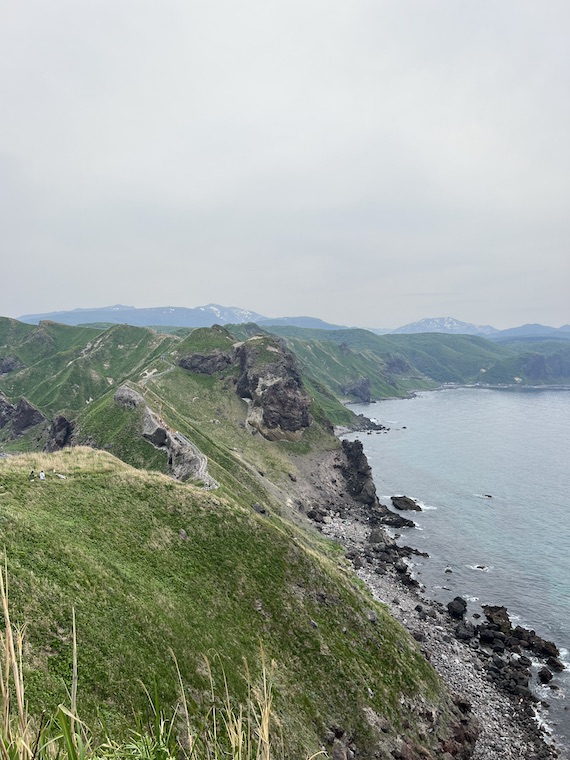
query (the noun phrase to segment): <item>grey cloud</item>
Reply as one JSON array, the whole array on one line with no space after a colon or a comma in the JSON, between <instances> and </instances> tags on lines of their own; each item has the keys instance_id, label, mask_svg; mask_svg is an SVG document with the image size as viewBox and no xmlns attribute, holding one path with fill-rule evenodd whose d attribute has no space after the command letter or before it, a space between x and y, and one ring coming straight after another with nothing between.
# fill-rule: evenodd
<instances>
[{"instance_id":1,"label":"grey cloud","mask_svg":"<svg viewBox=\"0 0 570 760\"><path fill-rule=\"evenodd\" d=\"M0 32L0 95L6 111L0 131L0 184L5 278L27 286L8 289L2 312L11 315L117 302L140 305L197 305L213 301L238 305L274 316L304 313L347 324L394 326L435 314L504 326L529 321L561 324L570 320L567 309L570 162L567 36L570 8L559 0L547 5L508 0L472 4L429 0L283 1L135 2L79 4L70 0L27 1L7 6Z\"/></svg>"}]
</instances>

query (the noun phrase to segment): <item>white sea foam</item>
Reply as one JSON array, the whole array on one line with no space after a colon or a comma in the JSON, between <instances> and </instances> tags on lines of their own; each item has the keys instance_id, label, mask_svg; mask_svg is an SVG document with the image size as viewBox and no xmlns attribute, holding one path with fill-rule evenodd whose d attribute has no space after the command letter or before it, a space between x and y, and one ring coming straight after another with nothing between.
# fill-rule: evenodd
<instances>
[{"instance_id":1,"label":"white sea foam","mask_svg":"<svg viewBox=\"0 0 570 760\"><path fill-rule=\"evenodd\" d=\"M493 568L493 566L475 565L466 565L466 567L470 569L475 570L482 572L490 572Z\"/></svg>"}]
</instances>

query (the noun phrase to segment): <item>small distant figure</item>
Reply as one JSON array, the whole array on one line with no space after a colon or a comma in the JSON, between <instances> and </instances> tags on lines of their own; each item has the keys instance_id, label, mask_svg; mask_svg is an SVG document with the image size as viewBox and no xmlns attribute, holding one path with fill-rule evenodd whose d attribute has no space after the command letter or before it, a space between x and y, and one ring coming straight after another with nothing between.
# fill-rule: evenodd
<instances>
[{"instance_id":1,"label":"small distant figure","mask_svg":"<svg viewBox=\"0 0 570 760\"><path fill-rule=\"evenodd\" d=\"M29 476L29 480L32 481L36 480L35 479L35 475L34 470L32 470Z\"/></svg>"},{"instance_id":2,"label":"small distant figure","mask_svg":"<svg viewBox=\"0 0 570 760\"><path fill-rule=\"evenodd\" d=\"M39 477L41 481L45 480L45 474L43 470L41 470L39 474Z\"/></svg>"}]
</instances>

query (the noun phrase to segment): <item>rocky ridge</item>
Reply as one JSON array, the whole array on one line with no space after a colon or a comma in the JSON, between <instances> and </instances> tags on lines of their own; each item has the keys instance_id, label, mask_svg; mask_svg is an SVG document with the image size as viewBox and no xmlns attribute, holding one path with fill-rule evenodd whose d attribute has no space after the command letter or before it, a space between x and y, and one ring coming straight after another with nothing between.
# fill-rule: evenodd
<instances>
[{"instance_id":1,"label":"rocky ridge","mask_svg":"<svg viewBox=\"0 0 570 760\"><path fill-rule=\"evenodd\" d=\"M182 481L192 478L202 479L208 487L217 487L217 483L207 474L207 459L187 438L176 431L171 431L155 412L150 409L142 395L125 384L118 388L114 395L114 400L117 405L130 409L140 408L142 412L142 419L141 436L157 448L166 450L168 457L168 465L170 473L174 478Z\"/></svg>"},{"instance_id":2,"label":"rocky ridge","mask_svg":"<svg viewBox=\"0 0 570 760\"><path fill-rule=\"evenodd\" d=\"M311 399L303 386L294 355L287 349L282 341L256 336L247 341L235 344L232 351L217 349L204 353L197 352L179 359L177 364L184 369L200 374L212 375L231 368L237 370L234 379L236 393L248 402L248 412L245 426L269 440L299 440L302 433L311 423L310 407Z\"/></svg>"}]
</instances>

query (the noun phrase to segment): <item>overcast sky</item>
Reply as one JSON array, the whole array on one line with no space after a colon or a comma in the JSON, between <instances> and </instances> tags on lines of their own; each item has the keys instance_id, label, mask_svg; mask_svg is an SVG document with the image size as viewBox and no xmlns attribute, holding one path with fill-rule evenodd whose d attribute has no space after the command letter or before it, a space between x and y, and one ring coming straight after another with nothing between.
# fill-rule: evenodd
<instances>
[{"instance_id":1,"label":"overcast sky","mask_svg":"<svg viewBox=\"0 0 570 760\"><path fill-rule=\"evenodd\" d=\"M211 302L250 309L268 316L311 315L348 326L395 327L424 317L447 316L502 328L533 321L556 326L570 322L570 2L564 0L177 0L0 0L0 207L2 264L0 314L7 316L122 303L137 306L201 306Z\"/></svg>"}]
</instances>

